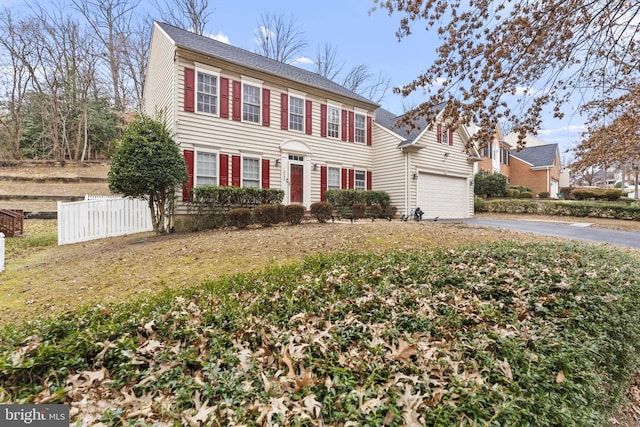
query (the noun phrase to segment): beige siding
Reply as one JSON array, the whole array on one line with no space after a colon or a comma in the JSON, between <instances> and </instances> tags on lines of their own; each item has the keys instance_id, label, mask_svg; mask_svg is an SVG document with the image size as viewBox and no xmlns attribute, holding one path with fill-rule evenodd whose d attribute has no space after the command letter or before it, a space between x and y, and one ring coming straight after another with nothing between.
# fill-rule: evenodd
<instances>
[{"instance_id":1,"label":"beige siding","mask_svg":"<svg viewBox=\"0 0 640 427\"><path fill-rule=\"evenodd\" d=\"M437 141L437 133L435 125L432 130L425 130L416 142L424 148L410 155L410 167L409 171L410 175L421 172L442 175L460 177L464 177L468 180L468 184L472 183L473 175L473 165L468 159L468 155L465 149L463 141L458 131L454 131L453 142L453 146L446 144L442 144ZM410 187L409 197L410 201L410 206L414 208L417 201L417 187L414 181ZM469 191L469 216L473 216L473 191Z\"/></svg>"},{"instance_id":2,"label":"beige siding","mask_svg":"<svg viewBox=\"0 0 640 427\"><path fill-rule=\"evenodd\" d=\"M374 140L373 144L374 158L373 189L387 192L390 196L390 204L398 209L397 215L408 214L408 200L406 200L406 188L410 178L406 172L406 165L407 155L402 150L398 148L398 144L402 142L402 138L374 124L373 134Z\"/></svg>"},{"instance_id":3,"label":"beige siding","mask_svg":"<svg viewBox=\"0 0 640 427\"><path fill-rule=\"evenodd\" d=\"M271 172L271 188L279 188L287 190L288 173L285 167L288 154L299 154L305 156L305 173L308 173L305 190L309 190L307 204L320 200L320 166L328 164L343 168L373 170L373 150L371 146L322 137L320 135L320 103L327 103L327 99L307 94L306 99L312 101L313 122L311 135L295 131L284 131L280 129L281 107L281 93L287 93L289 88L264 81L262 87L271 90L270 126L232 120L232 103L230 99L228 120L217 116L185 112L182 97L184 82L183 73L185 67L195 67L192 61L180 60L178 64L178 101L176 137L182 148L208 149L231 155L255 155L270 160ZM230 82L230 98L232 81L241 79L240 74L233 73L221 68L220 76L228 78ZM308 148L297 153L280 149L285 144L303 146ZM344 109L353 110L353 106L343 104ZM275 166L276 159L281 159L281 166ZM244 77L253 77L248 69ZM317 163L317 169L313 170L313 165Z\"/></svg>"},{"instance_id":4,"label":"beige siding","mask_svg":"<svg viewBox=\"0 0 640 427\"><path fill-rule=\"evenodd\" d=\"M172 124L174 119L175 101L175 73L173 60L175 53L175 47L172 42L159 27L154 26L146 75L146 81L144 95L143 109L146 114L153 116L157 110L165 109L168 123Z\"/></svg>"}]
</instances>

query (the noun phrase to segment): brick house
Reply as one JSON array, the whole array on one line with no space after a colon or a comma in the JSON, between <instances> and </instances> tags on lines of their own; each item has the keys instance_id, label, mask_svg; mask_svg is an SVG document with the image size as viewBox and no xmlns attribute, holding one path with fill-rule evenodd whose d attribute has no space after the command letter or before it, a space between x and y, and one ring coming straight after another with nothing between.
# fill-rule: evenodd
<instances>
[{"instance_id":1,"label":"brick house","mask_svg":"<svg viewBox=\"0 0 640 427\"><path fill-rule=\"evenodd\" d=\"M542 192L548 192L552 198L556 198L559 191L560 171L560 157L558 144L547 144L530 147L526 147L519 151L512 149L510 153L510 171L509 180L512 185L523 185L531 188L536 195Z\"/></svg>"}]
</instances>

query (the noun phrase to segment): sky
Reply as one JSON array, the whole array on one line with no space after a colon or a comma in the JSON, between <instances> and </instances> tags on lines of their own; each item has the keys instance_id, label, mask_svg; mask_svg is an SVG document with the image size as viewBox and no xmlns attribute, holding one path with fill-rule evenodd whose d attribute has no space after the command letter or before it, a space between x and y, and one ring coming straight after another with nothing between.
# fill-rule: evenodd
<instances>
[{"instance_id":1,"label":"sky","mask_svg":"<svg viewBox=\"0 0 640 427\"><path fill-rule=\"evenodd\" d=\"M381 74L390 79L391 87L398 87L409 83L428 68L435 57L435 50L439 43L434 31L427 32L422 24L415 25L411 35L399 41L395 34L399 26L400 14L389 15L384 9L369 13L375 3L371 0L209 0L209 4L213 9L206 31L214 38L251 51L257 49L256 34L262 13L291 16L305 36L308 44L297 66L311 70L313 66L309 62L313 60L319 47L329 43L337 49L337 62L343 63L346 70L361 64L366 64L374 75ZM581 118L568 107L563 110L567 117L560 121L548 115L543 122L537 137L549 143L558 143L562 152L578 143L583 127ZM402 114L405 106L416 106L428 98L421 90L404 99L389 89L381 103L384 108L396 114ZM30 0L0 0L6 6L27 5ZM148 6L152 18L160 20L160 14L154 6ZM144 5L154 4L154 0L142 0Z\"/></svg>"},{"instance_id":2,"label":"sky","mask_svg":"<svg viewBox=\"0 0 640 427\"><path fill-rule=\"evenodd\" d=\"M427 69L434 59L439 41L433 31L427 32L422 24L415 25L411 35L399 41L395 34L399 26L400 14L389 15L384 9L368 13L374 5L373 0L324 0L320 1L278 0L266 1L254 0L218 1L210 0L214 8L208 28L212 36L236 46L255 51L256 47L255 35L262 12L282 14L293 17L306 36L308 43L304 56L310 60L314 59L317 48L328 42L337 48L337 62L344 62L346 70L360 64L367 64L373 74L381 73L390 79L392 87L401 86L410 82ZM578 143L583 127L583 120L568 106L563 109L566 116L564 120L553 119L550 114L545 119L537 137L549 143L558 143L562 152ZM422 91L413 94L407 100L389 90L381 103L384 108L398 114L404 112L403 104L416 106L428 97ZM311 70L311 65L300 62L296 65Z\"/></svg>"}]
</instances>

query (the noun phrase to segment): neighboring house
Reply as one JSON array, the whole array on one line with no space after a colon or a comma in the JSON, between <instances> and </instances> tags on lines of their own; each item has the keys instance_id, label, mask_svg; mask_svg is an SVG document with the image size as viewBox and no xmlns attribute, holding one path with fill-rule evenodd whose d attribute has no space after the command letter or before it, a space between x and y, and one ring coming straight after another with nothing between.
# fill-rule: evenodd
<instances>
[{"instance_id":1,"label":"neighboring house","mask_svg":"<svg viewBox=\"0 0 640 427\"><path fill-rule=\"evenodd\" d=\"M480 143L479 151L481 158L477 165L477 171L483 171L495 173L499 173L508 177L510 176L509 159L509 154L512 146L504 139L500 126L496 126L492 141ZM472 127L472 133L477 129Z\"/></svg>"},{"instance_id":2,"label":"neighboring house","mask_svg":"<svg viewBox=\"0 0 640 427\"><path fill-rule=\"evenodd\" d=\"M476 156L467 154L464 148L468 137L466 129L448 132L441 117L431 130L424 126L410 134L395 126L395 118L375 103L317 74L166 24L156 22L153 29L144 93L144 109L147 114L164 111L170 128L185 157L189 179L183 193L183 201L188 201L192 187L203 185L273 188L284 189L284 204L300 203L308 208L314 202L324 200L325 191L332 189L382 190L390 194L392 204L405 214L418 205L429 215L450 218L470 217L473 213L473 164ZM185 205L178 206L178 214L186 214Z\"/></svg>"},{"instance_id":3,"label":"neighboring house","mask_svg":"<svg viewBox=\"0 0 640 427\"><path fill-rule=\"evenodd\" d=\"M553 198L557 197L559 191L560 167L560 157L558 144L547 144L538 146L526 147L519 151L516 149L511 150L510 155L510 172L509 181L511 185L522 185L531 188L536 195L542 192L548 192Z\"/></svg>"}]
</instances>

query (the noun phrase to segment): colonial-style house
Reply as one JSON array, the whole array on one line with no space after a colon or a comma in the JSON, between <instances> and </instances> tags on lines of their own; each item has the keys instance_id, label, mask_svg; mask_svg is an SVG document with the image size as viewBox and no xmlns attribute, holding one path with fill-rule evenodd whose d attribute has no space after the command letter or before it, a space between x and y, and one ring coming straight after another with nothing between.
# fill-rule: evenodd
<instances>
[{"instance_id":1,"label":"colonial-style house","mask_svg":"<svg viewBox=\"0 0 640 427\"><path fill-rule=\"evenodd\" d=\"M381 109L379 105L317 74L157 21L153 28L144 94L144 109L147 114L163 111L185 158L190 178L182 196L186 202L193 186L208 185L272 188L284 189L284 204L300 203L308 207L314 202L323 200L328 189L374 189L388 192L399 213L406 213L419 205L428 217L457 218L473 216L473 164L478 158L477 152L468 153L464 146L469 136L465 129L447 130L445 117L439 117L433 126L422 125L411 133L396 125L393 115ZM177 214L186 213L180 206Z\"/></svg>"}]
</instances>

